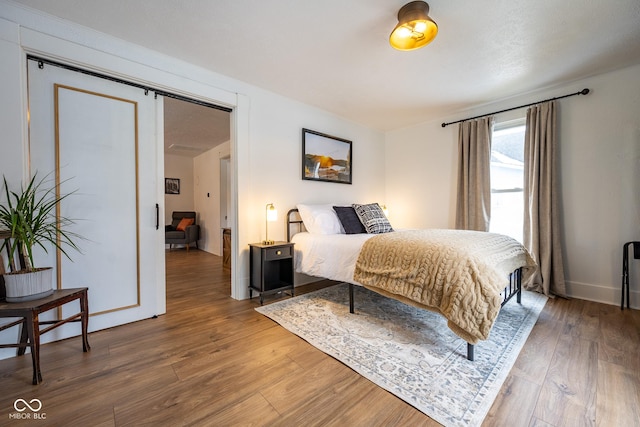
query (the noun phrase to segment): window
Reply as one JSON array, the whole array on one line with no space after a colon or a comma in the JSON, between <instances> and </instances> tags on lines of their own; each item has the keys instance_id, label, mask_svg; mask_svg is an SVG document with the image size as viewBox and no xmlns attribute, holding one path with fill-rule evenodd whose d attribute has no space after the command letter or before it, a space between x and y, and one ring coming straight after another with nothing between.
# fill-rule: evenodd
<instances>
[{"instance_id":1,"label":"window","mask_svg":"<svg viewBox=\"0 0 640 427\"><path fill-rule=\"evenodd\" d=\"M525 122L524 118L518 120L495 124L492 136L492 146L490 170L491 178L491 209L490 232L504 234L512 237L522 243L523 240L524 204L523 186L524 182L524 148Z\"/></svg>"}]
</instances>

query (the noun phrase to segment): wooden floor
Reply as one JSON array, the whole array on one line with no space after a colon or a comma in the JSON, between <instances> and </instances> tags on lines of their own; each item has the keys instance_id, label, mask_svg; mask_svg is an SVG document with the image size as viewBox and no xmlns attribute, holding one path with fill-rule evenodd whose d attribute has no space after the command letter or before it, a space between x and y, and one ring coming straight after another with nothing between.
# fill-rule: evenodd
<instances>
[{"instance_id":1,"label":"wooden floor","mask_svg":"<svg viewBox=\"0 0 640 427\"><path fill-rule=\"evenodd\" d=\"M201 251L173 251L167 254L167 315L93 333L88 337L93 350L83 354L79 337L41 346L41 361L44 383L33 387L30 358L23 356L0 361L0 425L113 426L142 425L165 426L193 425L202 426L261 425L276 426L426 426L439 424L253 310L260 302L231 300L229 278L222 270L220 258ZM483 425L492 426L640 426L640 312L585 301L549 300ZM46 420L33 421L8 419L16 399L41 399ZM305 292L327 283L295 289Z\"/></svg>"}]
</instances>

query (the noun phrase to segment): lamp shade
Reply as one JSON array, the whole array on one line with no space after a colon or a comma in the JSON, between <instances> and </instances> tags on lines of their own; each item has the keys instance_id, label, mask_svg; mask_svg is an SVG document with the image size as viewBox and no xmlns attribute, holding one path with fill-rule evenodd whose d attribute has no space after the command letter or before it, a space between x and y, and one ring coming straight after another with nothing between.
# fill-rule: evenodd
<instances>
[{"instance_id":1,"label":"lamp shade","mask_svg":"<svg viewBox=\"0 0 640 427\"><path fill-rule=\"evenodd\" d=\"M276 242L268 238L268 222L273 222L277 221L277 210L272 203L268 203L265 208L265 239L262 243L265 245L272 245Z\"/></svg>"},{"instance_id":2,"label":"lamp shade","mask_svg":"<svg viewBox=\"0 0 640 427\"><path fill-rule=\"evenodd\" d=\"M389 39L391 46L396 49L405 51L418 49L430 43L436 37L438 30L437 24L428 16L429 6L425 1L412 1L401 8L398 13L398 23L392 32Z\"/></svg>"},{"instance_id":3,"label":"lamp shade","mask_svg":"<svg viewBox=\"0 0 640 427\"><path fill-rule=\"evenodd\" d=\"M278 217L277 213L277 209L275 208L273 204L268 204L270 205L267 205L266 213L266 217L267 221L272 222L273 222L277 221L277 217Z\"/></svg>"}]
</instances>

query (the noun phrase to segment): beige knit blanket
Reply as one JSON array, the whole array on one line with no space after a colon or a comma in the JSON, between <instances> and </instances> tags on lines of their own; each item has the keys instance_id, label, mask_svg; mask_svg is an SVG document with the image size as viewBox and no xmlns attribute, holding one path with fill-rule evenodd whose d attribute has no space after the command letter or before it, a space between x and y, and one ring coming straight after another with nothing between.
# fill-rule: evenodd
<instances>
[{"instance_id":1,"label":"beige knit blanket","mask_svg":"<svg viewBox=\"0 0 640 427\"><path fill-rule=\"evenodd\" d=\"M500 293L508 283L508 274L520 267L534 267L523 272L523 280L535 267L535 263L524 247L517 241L507 236L484 232L434 229L424 230L401 231L383 234L370 238L363 246L356 264L354 275L355 281L374 291L410 304L438 312L447 318L449 328L469 343L474 344L481 340L487 339L501 306Z\"/></svg>"}]
</instances>

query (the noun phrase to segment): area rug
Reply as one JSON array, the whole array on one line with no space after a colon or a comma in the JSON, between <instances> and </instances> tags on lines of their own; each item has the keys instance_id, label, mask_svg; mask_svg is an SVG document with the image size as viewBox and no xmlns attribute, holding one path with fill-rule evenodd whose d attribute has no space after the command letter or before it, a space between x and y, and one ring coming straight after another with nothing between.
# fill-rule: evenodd
<instances>
[{"instance_id":1,"label":"area rug","mask_svg":"<svg viewBox=\"0 0 640 427\"><path fill-rule=\"evenodd\" d=\"M359 286L355 286L355 315L348 312L348 284L341 284L257 308L256 310L398 397L445 426L479 426L488 412L546 302L546 297L537 293L523 292L522 305L513 300L503 307L495 323L488 340L480 342L475 349L475 362L466 360L467 343L449 330L443 317L429 311L419 309L385 297Z\"/></svg>"}]
</instances>

